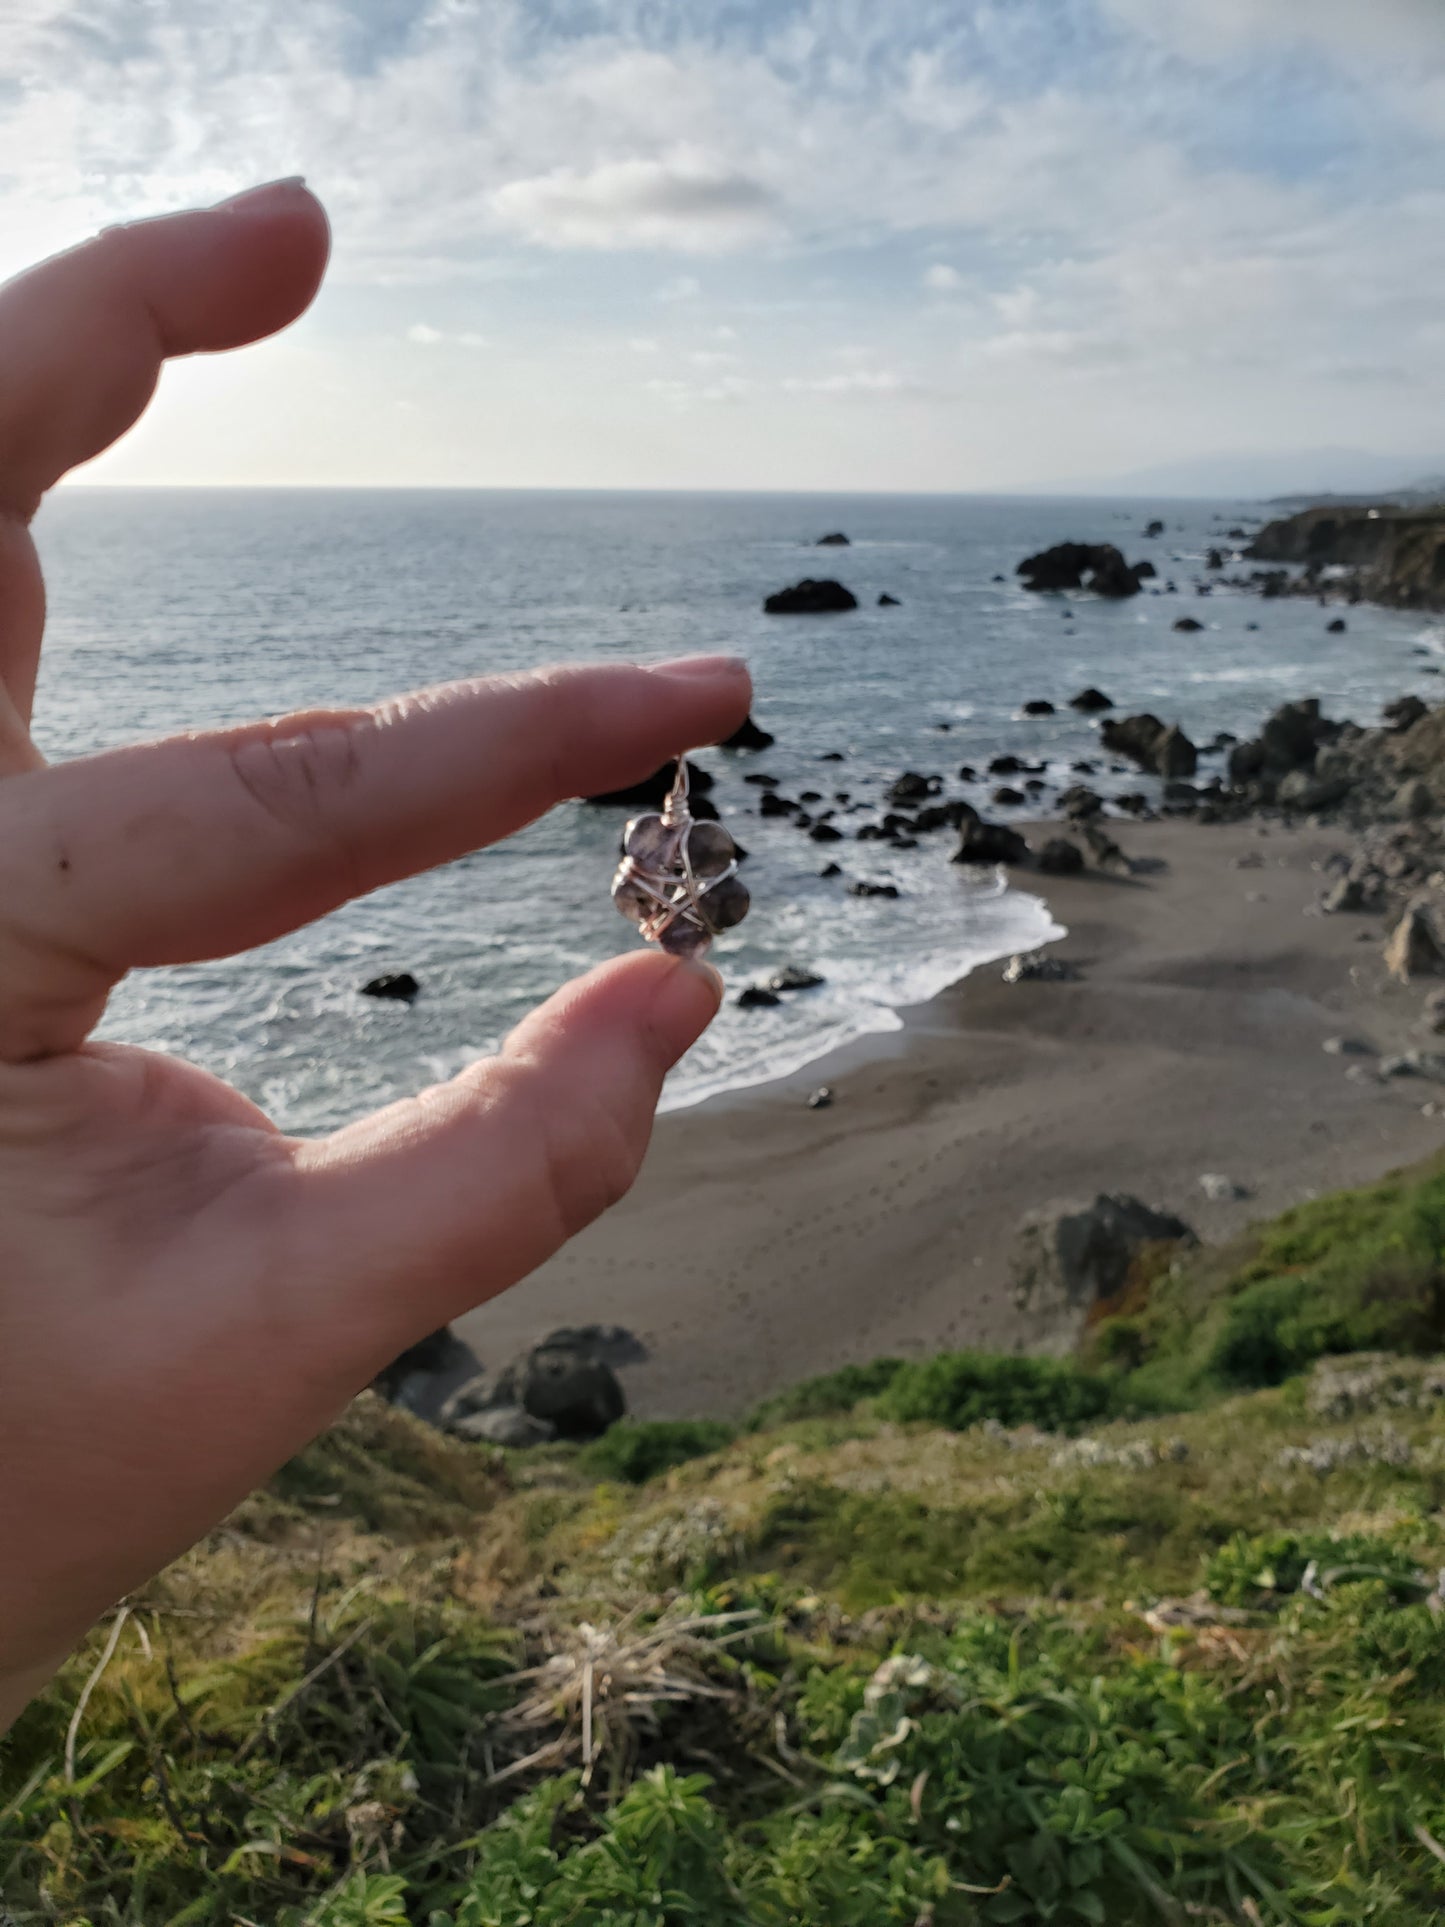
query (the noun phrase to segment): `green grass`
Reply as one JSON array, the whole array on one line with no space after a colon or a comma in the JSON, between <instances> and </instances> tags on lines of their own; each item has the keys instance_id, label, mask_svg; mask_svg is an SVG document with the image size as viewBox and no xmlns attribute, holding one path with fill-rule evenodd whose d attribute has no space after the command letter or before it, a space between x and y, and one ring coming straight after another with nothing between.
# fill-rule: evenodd
<instances>
[{"instance_id":1,"label":"green grass","mask_svg":"<svg viewBox=\"0 0 1445 1927\"><path fill-rule=\"evenodd\" d=\"M1445 1625L1434 1590L1445 1559L1445 1403L1421 1358L1439 1348L1445 1177L1435 1165L1300 1210L1154 1281L1146 1303L1091 1335L1088 1364L963 1355L849 1368L772 1402L746 1425L627 1423L591 1447L509 1454L447 1441L367 1396L218 1532L132 1599L103 1668L112 1623L98 1629L0 1746L0 1896L13 1920L83 1927L791 1927L993 1927L993 1923L1299 1923L1299 1927L1417 1927L1445 1910ZM1401 1354L1345 1412L1301 1376L1314 1360L1364 1345Z\"/></svg>"}]
</instances>

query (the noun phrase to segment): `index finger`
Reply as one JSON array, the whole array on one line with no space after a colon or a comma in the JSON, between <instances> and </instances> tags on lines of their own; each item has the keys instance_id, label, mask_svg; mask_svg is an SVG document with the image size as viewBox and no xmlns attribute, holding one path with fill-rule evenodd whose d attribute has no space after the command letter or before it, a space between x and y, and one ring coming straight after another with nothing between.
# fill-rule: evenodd
<instances>
[{"instance_id":1,"label":"index finger","mask_svg":"<svg viewBox=\"0 0 1445 1927\"><path fill-rule=\"evenodd\" d=\"M46 491L67 471L99 454L129 428L145 409L167 357L233 348L277 331L307 308L319 284L330 246L325 213L300 182L282 182L248 192L216 207L118 226L0 286L0 676L22 718L29 719L43 612L38 566L26 528Z\"/></svg>"},{"instance_id":2,"label":"index finger","mask_svg":"<svg viewBox=\"0 0 1445 1927\"><path fill-rule=\"evenodd\" d=\"M745 662L723 656L655 666L580 666L448 685L367 710L316 713L129 748L14 777L0 787L0 1061L18 1061L76 1047L93 1026L106 991L129 968L212 958L263 943L357 896L506 836L563 798L606 792L637 781L680 750L730 735L747 713L751 684Z\"/></svg>"}]
</instances>

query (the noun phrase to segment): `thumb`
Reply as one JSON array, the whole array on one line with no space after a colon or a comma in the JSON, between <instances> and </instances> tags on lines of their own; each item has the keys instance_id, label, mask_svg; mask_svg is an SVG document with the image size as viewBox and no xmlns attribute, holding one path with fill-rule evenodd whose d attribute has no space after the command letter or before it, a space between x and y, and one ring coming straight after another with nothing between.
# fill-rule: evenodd
<instances>
[{"instance_id":1,"label":"thumb","mask_svg":"<svg viewBox=\"0 0 1445 1927\"><path fill-rule=\"evenodd\" d=\"M709 1025L721 1002L722 980L710 966L640 952L605 964L563 989L522 1024L497 1057L480 1062L447 1084L386 1109L320 1143L298 1147L302 1234L308 1243L301 1274L317 1281L322 1316L334 1317L383 1364L415 1339L514 1284L626 1193L641 1166L664 1076Z\"/></svg>"}]
</instances>

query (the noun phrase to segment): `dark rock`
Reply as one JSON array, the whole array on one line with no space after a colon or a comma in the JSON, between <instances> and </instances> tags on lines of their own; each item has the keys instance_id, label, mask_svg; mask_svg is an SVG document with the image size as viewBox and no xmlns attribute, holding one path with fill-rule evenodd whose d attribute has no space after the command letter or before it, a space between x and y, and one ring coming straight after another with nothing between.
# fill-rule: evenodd
<instances>
[{"instance_id":1,"label":"dark rock","mask_svg":"<svg viewBox=\"0 0 1445 1927\"><path fill-rule=\"evenodd\" d=\"M816 580L808 578L793 586L768 596L764 603L764 612L772 614L809 614L842 612L857 609L857 597L835 579Z\"/></svg>"},{"instance_id":2,"label":"dark rock","mask_svg":"<svg viewBox=\"0 0 1445 1927\"><path fill-rule=\"evenodd\" d=\"M1149 812L1149 799L1141 792L1130 792L1117 796L1113 799L1117 808L1131 816L1142 817Z\"/></svg>"},{"instance_id":3,"label":"dark rock","mask_svg":"<svg viewBox=\"0 0 1445 1927\"><path fill-rule=\"evenodd\" d=\"M760 814L764 817L781 817L794 815L801 808L796 802L771 790L764 790L760 797Z\"/></svg>"},{"instance_id":4,"label":"dark rock","mask_svg":"<svg viewBox=\"0 0 1445 1927\"><path fill-rule=\"evenodd\" d=\"M412 1003L419 994L420 984L411 972L383 973L360 987L360 994L374 998Z\"/></svg>"},{"instance_id":5,"label":"dark rock","mask_svg":"<svg viewBox=\"0 0 1445 1927\"><path fill-rule=\"evenodd\" d=\"M1026 799L1024 793L1017 789L1007 786L1002 786L994 791L992 801L997 805L1007 807L1022 805Z\"/></svg>"},{"instance_id":6,"label":"dark rock","mask_svg":"<svg viewBox=\"0 0 1445 1927\"><path fill-rule=\"evenodd\" d=\"M1203 630L1205 625L1196 619L1187 616L1176 620L1172 626L1175 633L1197 633Z\"/></svg>"},{"instance_id":7,"label":"dark rock","mask_svg":"<svg viewBox=\"0 0 1445 1927\"><path fill-rule=\"evenodd\" d=\"M1205 566L1211 570L1221 570L1224 566L1224 556L1218 548L1210 548L1207 553Z\"/></svg>"},{"instance_id":8,"label":"dark rock","mask_svg":"<svg viewBox=\"0 0 1445 1927\"><path fill-rule=\"evenodd\" d=\"M805 804L817 802L822 800L821 792L811 789L800 791L799 800Z\"/></svg>"},{"instance_id":9,"label":"dark rock","mask_svg":"<svg viewBox=\"0 0 1445 1927\"><path fill-rule=\"evenodd\" d=\"M1162 520L1154 519L1148 523L1143 533L1146 538L1153 539L1160 537L1164 534L1166 525Z\"/></svg>"},{"instance_id":10,"label":"dark rock","mask_svg":"<svg viewBox=\"0 0 1445 1927\"><path fill-rule=\"evenodd\" d=\"M487 1444L509 1449L525 1449L552 1442L558 1435L556 1427L550 1422L533 1417L520 1404L485 1406L457 1417L448 1423L447 1429L455 1436L472 1443Z\"/></svg>"},{"instance_id":11,"label":"dark rock","mask_svg":"<svg viewBox=\"0 0 1445 1927\"><path fill-rule=\"evenodd\" d=\"M1084 713L1096 713L1114 708L1113 701L1097 688L1091 686L1079 692L1070 701L1070 707Z\"/></svg>"},{"instance_id":12,"label":"dark rock","mask_svg":"<svg viewBox=\"0 0 1445 1927\"><path fill-rule=\"evenodd\" d=\"M822 985L826 980L819 974L798 965L787 965L768 980L768 990L779 993L804 990Z\"/></svg>"},{"instance_id":13,"label":"dark rock","mask_svg":"<svg viewBox=\"0 0 1445 1927\"><path fill-rule=\"evenodd\" d=\"M1052 591L1087 588L1104 597L1121 598L1137 594L1140 586L1138 575L1128 564L1120 551L1111 545L1065 542L1029 557L1019 564L1017 572L1023 579L1025 588L1037 591Z\"/></svg>"},{"instance_id":14,"label":"dark rock","mask_svg":"<svg viewBox=\"0 0 1445 1927\"><path fill-rule=\"evenodd\" d=\"M626 1404L622 1389L611 1367L585 1347L545 1344L533 1349L500 1376L494 1395L494 1406L519 1405L531 1418L549 1423L561 1438L585 1439L598 1437L625 1414Z\"/></svg>"},{"instance_id":15,"label":"dark rock","mask_svg":"<svg viewBox=\"0 0 1445 1927\"><path fill-rule=\"evenodd\" d=\"M841 866L835 861L830 861L818 872L819 878L825 880L835 878L842 874Z\"/></svg>"},{"instance_id":16,"label":"dark rock","mask_svg":"<svg viewBox=\"0 0 1445 1927\"><path fill-rule=\"evenodd\" d=\"M1037 857L1037 867L1041 873L1052 875L1070 875L1082 872L1085 866L1083 853L1075 843L1066 838L1052 838L1044 844Z\"/></svg>"},{"instance_id":17,"label":"dark rock","mask_svg":"<svg viewBox=\"0 0 1445 1927\"><path fill-rule=\"evenodd\" d=\"M1326 625L1326 632L1332 634L1340 634L1347 632L1347 624L1344 618L1335 618Z\"/></svg>"},{"instance_id":18,"label":"dark rock","mask_svg":"<svg viewBox=\"0 0 1445 1927\"><path fill-rule=\"evenodd\" d=\"M901 606L898 598L884 591L878 596L877 607L894 607Z\"/></svg>"},{"instance_id":19,"label":"dark rock","mask_svg":"<svg viewBox=\"0 0 1445 1927\"><path fill-rule=\"evenodd\" d=\"M405 1404L408 1410L415 1407L415 1382L418 1378L434 1381L475 1373L477 1361L470 1349L446 1325L435 1330L397 1356L372 1380L372 1388L388 1402Z\"/></svg>"},{"instance_id":20,"label":"dark rock","mask_svg":"<svg viewBox=\"0 0 1445 1927\"><path fill-rule=\"evenodd\" d=\"M749 715L734 733L719 745L723 750L746 751L759 751L772 746L776 740L773 734L761 729Z\"/></svg>"},{"instance_id":21,"label":"dark rock","mask_svg":"<svg viewBox=\"0 0 1445 1927\"><path fill-rule=\"evenodd\" d=\"M1104 807L1102 797L1084 785L1074 785L1064 791L1059 800L1067 816L1073 820L1080 820L1100 814Z\"/></svg>"},{"instance_id":22,"label":"dark rock","mask_svg":"<svg viewBox=\"0 0 1445 1927\"><path fill-rule=\"evenodd\" d=\"M539 1349L571 1349L615 1368L646 1362L649 1356L648 1348L636 1335L622 1326L593 1324L580 1327L561 1327L551 1332L541 1341Z\"/></svg>"},{"instance_id":23,"label":"dark rock","mask_svg":"<svg viewBox=\"0 0 1445 1927\"><path fill-rule=\"evenodd\" d=\"M1404 733L1430 713L1427 705L1415 695L1406 695L1387 704L1382 711L1382 720L1387 728L1396 733Z\"/></svg>"},{"instance_id":24,"label":"dark rock","mask_svg":"<svg viewBox=\"0 0 1445 1927\"><path fill-rule=\"evenodd\" d=\"M991 579L994 584L999 584L1007 582L1007 577L1001 573L995 573Z\"/></svg>"},{"instance_id":25,"label":"dark rock","mask_svg":"<svg viewBox=\"0 0 1445 1927\"><path fill-rule=\"evenodd\" d=\"M615 791L586 797L583 801L593 806L660 807L671 789L676 773L676 761L670 760L649 776L634 784ZM690 799L695 799L712 788L715 780L710 772L690 760L687 765Z\"/></svg>"},{"instance_id":26,"label":"dark rock","mask_svg":"<svg viewBox=\"0 0 1445 1927\"><path fill-rule=\"evenodd\" d=\"M935 775L925 775L912 771L906 771L891 784L886 794L887 800L894 803L908 803L936 796L942 790L942 777Z\"/></svg>"},{"instance_id":27,"label":"dark rock","mask_svg":"<svg viewBox=\"0 0 1445 1927\"><path fill-rule=\"evenodd\" d=\"M744 783L766 789L777 789L779 780L770 774L751 772L744 775L743 779Z\"/></svg>"},{"instance_id":28,"label":"dark rock","mask_svg":"<svg viewBox=\"0 0 1445 1927\"><path fill-rule=\"evenodd\" d=\"M782 999L772 991L759 985L751 985L744 988L735 999L737 1007L745 1009L773 1007L778 1005Z\"/></svg>"},{"instance_id":29,"label":"dark rock","mask_svg":"<svg viewBox=\"0 0 1445 1927\"><path fill-rule=\"evenodd\" d=\"M878 898L896 900L901 894L897 886L891 883L878 883L860 879L848 884L848 895L859 898Z\"/></svg>"},{"instance_id":30,"label":"dark rock","mask_svg":"<svg viewBox=\"0 0 1445 1927\"><path fill-rule=\"evenodd\" d=\"M1199 1240L1188 1225L1171 1214L1156 1211L1130 1195L1101 1195L1091 1204L1057 1202L1027 1215L1020 1228L1019 1243L1012 1267L1014 1304L1028 1315L1034 1344L1045 1338L1055 1348L1061 1343L1071 1346L1095 1308L1117 1297L1125 1289L1141 1256L1154 1251L1196 1246Z\"/></svg>"},{"instance_id":31,"label":"dark rock","mask_svg":"<svg viewBox=\"0 0 1445 1927\"><path fill-rule=\"evenodd\" d=\"M1106 719L1101 728L1101 738L1106 749L1126 756L1146 770L1165 777L1191 776L1197 768L1197 750L1177 725L1167 726L1158 718L1147 713L1118 720Z\"/></svg>"},{"instance_id":32,"label":"dark rock","mask_svg":"<svg viewBox=\"0 0 1445 1927\"><path fill-rule=\"evenodd\" d=\"M1044 699L1034 699L1023 703L1022 712L1025 716L1035 717L1053 716L1056 712L1054 703Z\"/></svg>"},{"instance_id":33,"label":"dark rock","mask_svg":"<svg viewBox=\"0 0 1445 1927\"><path fill-rule=\"evenodd\" d=\"M1245 627L1247 632L1257 632L1260 627L1259 623L1255 621L1251 621L1246 623Z\"/></svg>"},{"instance_id":34,"label":"dark rock","mask_svg":"<svg viewBox=\"0 0 1445 1927\"><path fill-rule=\"evenodd\" d=\"M1018 865L1027 861L1030 847L1020 833L1006 826L993 824L975 816L963 824L959 848L951 859L954 863L984 865Z\"/></svg>"},{"instance_id":35,"label":"dark rock","mask_svg":"<svg viewBox=\"0 0 1445 1927\"><path fill-rule=\"evenodd\" d=\"M838 841L843 839L843 833L831 823L826 821L820 821L812 825L807 832L809 836L813 841L823 842Z\"/></svg>"},{"instance_id":36,"label":"dark rock","mask_svg":"<svg viewBox=\"0 0 1445 1927\"><path fill-rule=\"evenodd\" d=\"M966 782L972 782L977 780L977 774L974 766L965 764L960 767L958 773L959 780Z\"/></svg>"},{"instance_id":37,"label":"dark rock","mask_svg":"<svg viewBox=\"0 0 1445 1927\"><path fill-rule=\"evenodd\" d=\"M1009 753L995 757L989 764L987 774L995 776L1011 775L1025 773L1026 766L1021 759Z\"/></svg>"},{"instance_id":38,"label":"dark rock","mask_svg":"<svg viewBox=\"0 0 1445 1927\"><path fill-rule=\"evenodd\" d=\"M845 532L834 531L818 539L817 546L830 546L837 547L850 546L850 539Z\"/></svg>"},{"instance_id":39,"label":"dark rock","mask_svg":"<svg viewBox=\"0 0 1445 1927\"><path fill-rule=\"evenodd\" d=\"M1097 867L1124 875L1130 873L1132 867L1127 857L1117 842L1113 840L1103 828L1099 820L1091 818L1083 821L1080 828Z\"/></svg>"},{"instance_id":40,"label":"dark rock","mask_svg":"<svg viewBox=\"0 0 1445 1927\"><path fill-rule=\"evenodd\" d=\"M1133 566L1133 573L1141 581L1157 578L1158 571L1154 563L1149 560L1145 560Z\"/></svg>"},{"instance_id":41,"label":"dark rock","mask_svg":"<svg viewBox=\"0 0 1445 1927\"><path fill-rule=\"evenodd\" d=\"M829 762L840 762L846 759L842 752L834 751L820 753L818 760Z\"/></svg>"}]
</instances>

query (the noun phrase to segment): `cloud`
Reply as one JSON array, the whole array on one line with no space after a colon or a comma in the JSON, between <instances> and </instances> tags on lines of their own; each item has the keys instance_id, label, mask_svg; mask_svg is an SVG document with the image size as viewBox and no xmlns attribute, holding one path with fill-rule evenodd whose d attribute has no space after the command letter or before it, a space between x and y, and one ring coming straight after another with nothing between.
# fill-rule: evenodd
<instances>
[{"instance_id":1,"label":"cloud","mask_svg":"<svg viewBox=\"0 0 1445 1927\"><path fill-rule=\"evenodd\" d=\"M884 396L902 394L912 386L902 374L892 368L874 369L861 368L826 376L785 378L781 385L790 392L837 396Z\"/></svg>"},{"instance_id":2,"label":"cloud","mask_svg":"<svg viewBox=\"0 0 1445 1927\"><path fill-rule=\"evenodd\" d=\"M691 365L700 368L717 368L735 366L739 360L736 354L726 351L698 350L689 353L688 358Z\"/></svg>"},{"instance_id":3,"label":"cloud","mask_svg":"<svg viewBox=\"0 0 1445 1927\"><path fill-rule=\"evenodd\" d=\"M655 300L666 303L688 302L697 299L701 293L701 284L694 276L682 275L674 278L658 287L655 292Z\"/></svg>"},{"instance_id":4,"label":"cloud","mask_svg":"<svg viewBox=\"0 0 1445 1927\"><path fill-rule=\"evenodd\" d=\"M613 249L642 248L706 252L731 250L765 237L774 228L774 197L767 188L740 172L703 156L682 155L666 160L637 158L603 163L584 173L565 166L543 176L510 182L495 193L492 204L501 220L536 242L549 247Z\"/></svg>"},{"instance_id":5,"label":"cloud","mask_svg":"<svg viewBox=\"0 0 1445 1927\"><path fill-rule=\"evenodd\" d=\"M1445 62L1445 11L1437 0L1209 0L1206 6L1195 0L1104 0L1105 9L1121 26L1160 41L1191 58L1214 62L1229 58L1248 48L1275 45L1308 47L1336 60L1380 62Z\"/></svg>"},{"instance_id":6,"label":"cloud","mask_svg":"<svg viewBox=\"0 0 1445 1927\"><path fill-rule=\"evenodd\" d=\"M425 323L417 322L408 327L406 339L410 342L423 347L453 345L471 349L480 349L488 346L486 337L477 332L468 330L456 331L442 330Z\"/></svg>"},{"instance_id":7,"label":"cloud","mask_svg":"<svg viewBox=\"0 0 1445 1927\"><path fill-rule=\"evenodd\" d=\"M928 267L922 276L922 284L927 291L938 293L945 293L957 290L963 285L963 278L955 268L945 263L939 262Z\"/></svg>"},{"instance_id":8,"label":"cloud","mask_svg":"<svg viewBox=\"0 0 1445 1927\"><path fill-rule=\"evenodd\" d=\"M628 346L632 352L644 355L655 355L660 352L661 344L655 337L631 337L628 341Z\"/></svg>"}]
</instances>

